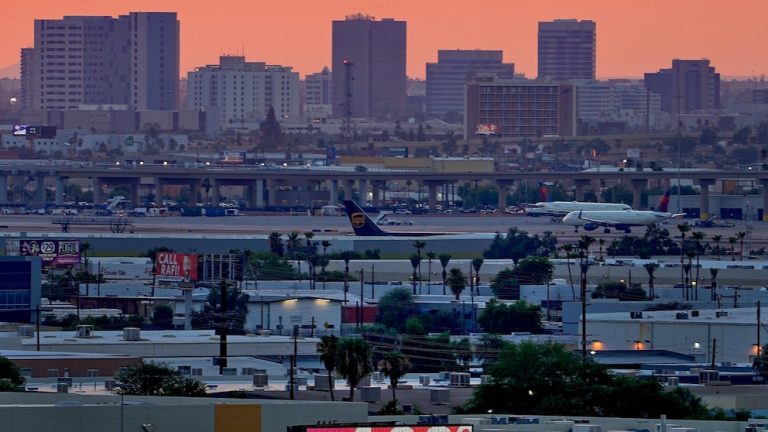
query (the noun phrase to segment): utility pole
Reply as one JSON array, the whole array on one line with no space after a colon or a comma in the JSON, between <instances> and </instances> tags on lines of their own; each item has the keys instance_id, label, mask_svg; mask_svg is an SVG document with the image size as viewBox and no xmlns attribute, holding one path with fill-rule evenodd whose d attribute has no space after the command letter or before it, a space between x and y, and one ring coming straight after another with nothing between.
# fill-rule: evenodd
<instances>
[{"instance_id":1,"label":"utility pole","mask_svg":"<svg viewBox=\"0 0 768 432\"><path fill-rule=\"evenodd\" d=\"M219 316L221 317L219 324L220 343L219 364L219 374L223 376L223 370L227 365L227 285L228 285L226 280L222 279L220 287L221 305L221 311Z\"/></svg>"},{"instance_id":2,"label":"utility pole","mask_svg":"<svg viewBox=\"0 0 768 432\"><path fill-rule=\"evenodd\" d=\"M756 358L760 356L761 352L761 339L760 335L761 327L761 305L760 301L757 301L756 316L757 316L756 341L757 347L756 354Z\"/></svg>"},{"instance_id":3,"label":"utility pole","mask_svg":"<svg viewBox=\"0 0 768 432\"><path fill-rule=\"evenodd\" d=\"M297 341L299 329L299 325L293 325L293 355L291 356L289 373L290 377L290 393L289 397L291 401L295 399L295 370L297 362Z\"/></svg>"},{"instance_id":4,"label":"utility pole","mask_svg":"<svg viewBox=\"0 0 768 432\"><path fill-rule=\"evenodd\" d=\"M715 338L714 337L712 345L711 360L711 369L715 369L716 348L717 344L717 339Z\"/></svg>"},{"instance_id":5,"label":"utility pole","mask_svg":"<svg viewBox=\"0 0 768 432\"><path fill-rule=\"evenodd\" d=\"M40 336L41 314L41 310L39 305L35 307L36 315L36 351L40 351ZM759 331L758 329L758 333L759 335Z\"/></svg>"},{"instance_id":6,"label":"utility pole","mask_svg":"<svg viewBox=\"0 0 768 432\"><path fill-rule=\"evenodd\" d=\"M371 264L371 298L375 300L375 268L373 264Z\"/></svg>"},{"instance_id":7,"label":"utility pole","mask_svg":"<svg viewBox=\"0 0 768 432\"><path fill-rule=\"evenodd\" d=\"M581 295L582 335L582 357L585 361L587 357L587 321L586 310L587 302L586 298L587 294L587 277L588 263L584 261L587 259L582 257L582 262L580 267L581 273L580 287Z\"/></svg>"},{"instance_id":8,"label":"utility pole","mask_svg":"<svg viewBox=\"0 0 768 432\"><path fill-rule=\"evenodd\" d=\"M363 320L364 290L364 271L361 267L360 272L360 306L358 314L358 328L362 327Z\"/></svg>"}]
</instances>

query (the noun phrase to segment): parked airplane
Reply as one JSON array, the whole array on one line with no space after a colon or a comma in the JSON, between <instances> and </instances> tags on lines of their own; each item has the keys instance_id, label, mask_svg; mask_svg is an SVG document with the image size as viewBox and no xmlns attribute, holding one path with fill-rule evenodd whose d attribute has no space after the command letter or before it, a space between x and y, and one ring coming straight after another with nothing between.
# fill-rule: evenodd
<instances>
[{"instance_id":1,"label":"parked airplane","mask_svg":"<svg viewBox=\"0 0 768 432\"><path fill-rule=\"evenodd\" d=\"M360 236L395 236L416 237L440 235L456 234L445 232L392 232L382 230L365 212L358 204L350 200L345 200L343 203L350 221L352 225L355 235Z\"/></svg>"},{"instance_id":2,"label":"parked airplane","mask_svg":"<svg viewBox=\"0 0 768 432\"><path fill-rule=\"evenodd\" d=\"M539 202L535 204L530 204L526 206L525 211L526 215L535 217L542 216L564 216L573 211L618 211L631 210L630 206L626 204L608 203L582 202L575 201L571 202L565 201L555 201L551 202Z\"/></svg>"},{"instance_id":3,"label":"parked airplane","mask_svg":"<svg viewBox=\"0 0 768 432\"><path fill-rule=\"evenodd\" d=\"M684 216L684 214L675 214L668 212L670 191L667 191L660 199L658 204L654 210L650 211L627 210L601 211L588 211L582 210L569 212L563 219L563 223L574 226L577 233L580 226L589 231L593 231L599 227L603 227L605 233L610 233L610 227L630 234L632 226L649 226L672 218L676 218Z\"/></svg>"}]
</instances>

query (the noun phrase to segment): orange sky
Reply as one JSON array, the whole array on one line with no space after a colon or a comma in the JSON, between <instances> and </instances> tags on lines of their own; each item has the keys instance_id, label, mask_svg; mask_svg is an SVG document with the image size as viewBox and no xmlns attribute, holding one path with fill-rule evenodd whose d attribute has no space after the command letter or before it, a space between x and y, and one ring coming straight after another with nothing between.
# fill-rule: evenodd
<instances>
[{"instance_id":1,"label":"orange sky","mask_svg":"<svg viewBox=\"0 0 768 432\"><path fill-rule=\"evenodd\" d=\"M4 0L0 36L0 67L18 63L19 49L33 44L33 19L38 18L59 18L64 15L116 15L134 11L177 11L181 22L181 69L183 74L197 66L216 62L221 53L237 54L244 52L249 59L292 66L303 75L318 71L331 61L331 21L359 11L379 18L390 17L408 21L408 75L423 78L426 62L435 61L437 49L504 49L505 60L516 63L518 71L532 77L536 75L537 21L559 18L591 19L597 21L597 73L599 77L640 77L643 72L669 66L672 58L709 58L723 76L750 76L768 73L768 61L763 44L768 40L768 1L760 0L375 0Z\"/></svg>"}]
</instances>

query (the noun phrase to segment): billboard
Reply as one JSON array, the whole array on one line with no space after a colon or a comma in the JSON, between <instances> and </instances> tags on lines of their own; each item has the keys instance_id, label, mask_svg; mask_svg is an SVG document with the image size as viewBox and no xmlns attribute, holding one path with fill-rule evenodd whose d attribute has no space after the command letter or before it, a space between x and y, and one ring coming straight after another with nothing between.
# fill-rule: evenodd
<instances>
[{"instance_id":1,"label":"billboard","mask_svg":"<svg viewBox=\"0 0 768 432\"><path fill-rule=\"evenodd\" d=\"M13 256L39 256L42 260L42 265L44 269L68 267L80 264L80 240L29 239L19 240L8 239L6 242L6 255Z\"/></svg>"},{"instance_id":2,"label":"billboard","mask_svg":"<svg viewBox=\"0 0 768 432\"><path fill-rule=\"evenodd\" d=\"M171 252L158 252L155 259L155 275L158 280L176 281L186 283L192 282L197 280L197 263L198 265L197 255Z\"/></svg>"},{"instance_id":3,"label":"billboard","mask_svg":"<svg viewBox=\"0 0 768 432\"><path fill-rule=\"evenodd\" d=\"M246 152L230 151L222 151L219 158L219 162L223 164L241 164L245 163L246 156Z\"/></svg>"},{"instance_id":4,"label":"billboard","mask_svg":"<svg viewBox=\"0 0 768 432\"><path fill-rule=\"evenodd\" d=\"M485 135L487 136L492 135L496 135L498 131L497 125L493 124L477 124L476 127L476 132L474 132L478 135Z\"/></svg>"},{"instance_id":5,"label":"billboard","mask_svg":"<svg viewBox=\"0 0 768 432\"><path fill-rule=\"evenodd\" d=\"M408 425L380 426L368 426L364 425L358 426L338 426L329 425L325 426L310 426L305 429L305 432L473 432L472 425L416 425L412 426Z\"/></svg>"}]
</instances>

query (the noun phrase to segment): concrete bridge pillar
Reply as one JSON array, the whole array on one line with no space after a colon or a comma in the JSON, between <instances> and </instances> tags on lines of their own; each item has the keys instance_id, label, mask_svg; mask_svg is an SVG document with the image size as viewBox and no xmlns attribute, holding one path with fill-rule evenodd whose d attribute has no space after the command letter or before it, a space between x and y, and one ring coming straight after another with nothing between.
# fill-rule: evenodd
<instances>
[{"instance_id":1,"label":"concrete bridge pillar","mask_svg":"<svg viewBox=\"0 0 768 432\"><path fill-rule=\"evenodd\" d=\"M497 184L498 194L497 207L499 211L503 213L506 208L506 202L508 194L513 182L509 181L504 181L500 180L496 182Z\"/></svg>"},{"instance_id":2,"label":"concrete bridge pillar","mask_svg":"<svg viewBox=\"0 0 768 432\"><path fill-rule=\"evenodd\" d=\"M211 191L210 189L211 204L214 206L218 206L221 200L220 189L219 181L216 179L210 179Z\"/></svg>"},{"instance_id":3,"label":"concrete bridge pillar","mask_svg":"<svg viewBox=\"0 0 768 432\"><path fill-rule=\"evenodd\" d=\"M44 206L46 202L46 195L45 178L46 178L44 174L36 174L36 182L35 197L34 199L35 203Z\"/></svg>"},{"instance_id":4,"label":"concrete bridge pillar","mask_svg":"<svg viewBox=\"0 0 768 432\"><path fill-rule=\"evenodd\" d=\"M641 199L643 190L647 189L648 179L632 179L631 183L633 194L633 203L632 205L633 209L640 209L641 205Z\"/></svg>"},{"instance_id":5,"label":"concrete bridge pillar","mask_svg":"<svg viewBox=\"0 0 768 432\"><path fill-rule=\"evenodd\" d=\"M339 182L337 179L327 180L327 184L329 197L328 201L329 205L338 205L338 186Z\"/></svg>"},{"instance_id":6,"label":"concrete bridge pillar","mask_svg":"<svg viewBox=\"0 0 768 432\"><path fill-rule=\"evenodd\" d=\"M354 194L354 185L355 181L353 180L345 180L344 183L344 200L353 200Z\"/></svg>"},{"instance_id":7,"label":"concrete bridge pillar","mask_svg":"<svg viewBox=\"0 0 768 432\"><path fill-rule=\"evenodd\" d=\"M155 194L154 201L156 203L162 203L164 196L164 183L160 177L154 177L154 196ZM197 202L194 201L194 197L190 196L191 205L195 205ZM192 193L189 194L192 195Z\"/></svg>"},{"instance_id":8,"label":"concrete bridge pillar","mask_svg":"<svg viewBox=\"0 0 768 432\"><path fill-rule=\"evenodd\" d=\"M371 181L372 199L372 205L375 207L381 207L381 190L383 189L384 183L383 181Z\"/></svg>"},{"instance_id":9,"label":"concrete bridge pillar","mask_svg":"<svg viewBox=\"0 0 768 432\"><path fill-rule=\"evenodd\" d=\"M263 209L265 204L264 199L265 180L261 179L257 179L253 184L254 194L253 199L249 202L250 206L258 208Z\"/></svg>"},{"instance_id":10,"label":"concrete bridge pillar","mask_svg":"<svg viewBox=\"0 0 768 432\"><path fill-rule=\"evenodd\" d=\"M8 202L8 176L4 175L0 175L0 204L7 204Z\"/></svg>"},{"instance_id":11,"label":"concrete bridge pillar","mask_svg":"<svg viewBox=\"0 0 768 432\"><path fill-rule=\"evenodd\" d=\"M98 177L92 177L93 193L93 201L94 205L104 204L103 181Z\"/></svg>"},{"instance_id":12,"label":"concrete bridge pillar","mask_svg":"<svg viewBox=\"0 0 768 432\"><path fill-rule=\"evenodd\" d=\"M201 180L194 180L189 183L189 197L190 205L195 206L202 201L202 196L201 192L202 182ZM156 202L158 202L157 199L156 197Z\"/></svg>"},{"instance_id":13,"label":"concrete bridge pillar","mask_svg":"<svg viewBox=\"0 0 768 432\"><path fill-rule=\"evenodd\" d=\"M141 203L139 191L140 191L140 178L131 181L130 185L130 194L129 198L134 206L139 206Z\"/></svg>"},{"instance_id":14,"label":"concrete bridge pillar","mask_svg":"<svg viewBox=\"0 0 768 432\"><path fill-rule=\"evenodd\" d=\"M364 206L367 204L368 198L368 181L363 179L359 179L358 182L359 205Z\"/></svg>"},{"instance_id":15,"label":"concrete bridge pillar","mask_svg":"<svg viewBox=\"0 0 768 432\"><path fill-rule=\"evenodd\" d=\"M768 221L768 179L760 179L760 182L763 187L763 204L762 202L763 213L762 220L764 221Z\"/></svg>"},{"instance_id":16,"label":"concrete bridge pillar","mask_svg":"<svg viewBox=\"0 0 768 432\"><path fill-rule=\"evenodd\" d=\"M700 187L700 214L699 218L702 220L708 219L710 215L709 200L709 187L715 184L716 180L714 179L700 179L697 181Z\"/></svg>"},{"instance_id":17,"label":"concrete bridge pillar","mask_svg":"<svg viewBox=\"0 0 768 432\"><path fill-rule=\"evenodd\" d=\"M437 212L437 192L438 188L442 183L438 181L427 181L423 184L427 186L428 192L428 207L430 212Z\"/></svg>"},{"instance_id":18,"label":"concrete bridge pillar","mask_svg":"<svg viewBox=\"0 0 768 432\"><path fill-rule=\"evenodd\" d=\"M56 177L55 192L54 203L59 206L63 205L65 200L65 182L63 177Z\"/></svg>"},{"instance_id":19,"label":"concrete bridge pillar","mask_svg":"<svg viewBox=\"0 0 768 432\"><path fill-rule=\"evenodd\" d=\"M585 179L578 179L573 182L574 183L575 199L577 201L584 201L584 188L590 185L592 181Z\"/></svg>"},{"instance_id":20,"label":"concrete bridge pillar","mask_svg":"<svg viewBox=\"0 0 768 432\"><path fill-rule=\"evenodd\" d=\"M278 199L277 195L278 195L279 184L277 180L269 180L268 183L267 206L273 207L278 205Z\"/></svg>"}]
</instances>

